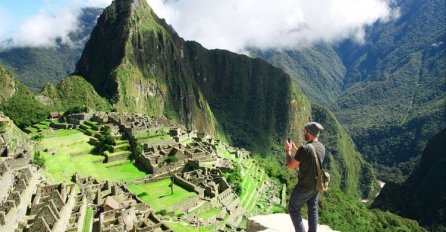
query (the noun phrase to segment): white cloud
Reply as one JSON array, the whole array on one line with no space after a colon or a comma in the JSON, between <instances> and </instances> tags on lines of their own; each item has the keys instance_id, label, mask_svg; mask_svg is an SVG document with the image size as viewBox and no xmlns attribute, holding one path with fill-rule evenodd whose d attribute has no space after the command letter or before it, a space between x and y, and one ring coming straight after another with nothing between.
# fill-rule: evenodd
<instances>
[{"instance_id":1,"label":"white cloud","mask_svg":"<svg viewBox=\"0 0 446 232\"><path fill-rule=\"evenodd\" d=\"M297 48L309 46L318 42L335 42L347 38L353 38L360 42L364 39L364 28L379 20L387 20L396 16L397 11L389 6L392 0L212 0L146 0L159 16L166 19L182 37L188 40L196 40L208 48L218 48L231 50L237 52L243 52L246 48L277 49ZM17 31L8 43L3 43L0 47L23 46L54 46L56 38L65 43L71 43L67 34L78 29L79 23L77 19L81 8L86 6L105 7L110 4L112 0L46 0L46 6L19 26ZM0 23L0 32L6 28Z\"/></svg>"},{"instance_id":2,"label":"white cloud","mask_svg":"<svg viewBox=\"0 0 446 232\"><path fill-rule=\"evenodd\" d=\"M69 43L71 42L68 36L70 32L77 27L78 23L77 17L78 15L78 11L73 11L66 9L54 13L43 10L22 24L20 29L12 38L11 42L13 46L52 46L56 45L56 39L60 40L63 43Z\"/></svg>"},{"instance_id":3,"label":"white cloud","mask_svg":"<svg viewBox=\"0 0 446 232\"><path fill-rule=\"evenodd\" d=\"M72 42L69 37L69 33L76 31L79 27L78 17L81 12L81 8L86 6L93 7L105 7L112 2L109 0L76 0L72 1L66 0L61 1L51 0L45 0L45 6L36 13L25 20L19 25L17 30L11 35L11 38L0 43L0 49L4 49L14 47L22 47L26 46L37 47L43 47L56 46L58 41L65 44L71 44ZM3 26L0 22L0 31Z\"/></svg>"},{"instance_id":4,"label":"white cloud","mask_svg":"<svg viewBox=\"0 0 446 232\"><path fill-rule=\"evenodd\" d=\"M387 20L395 15L396 11L389 6L391 0L259 0L216 0L212 1L206 0L147 0L151 6L160 17L166 18L167 22L173 25L177 32L187 40L196 40L208 48L222 48L240 52L249 47L268 49L297 48L310 45L317 42L335 42L347 38L356 38L359 42L363 39L365 26L370 25L379 20Z\"/></svg>"}]
</instances>

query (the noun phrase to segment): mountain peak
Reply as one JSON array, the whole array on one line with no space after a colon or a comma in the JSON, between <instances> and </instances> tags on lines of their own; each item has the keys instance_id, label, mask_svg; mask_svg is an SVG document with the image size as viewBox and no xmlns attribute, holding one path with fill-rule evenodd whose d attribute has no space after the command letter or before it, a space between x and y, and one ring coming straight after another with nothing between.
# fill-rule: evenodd
<instances>
[{"instance_id":1,"label":"mountain peak","mask_svg":"<svg viewBox=\"0 0 446 232\"><path fill-rule=\"evenodd\" d=\"M162 19L158 18L145 0L115 0L101 15L77 65L75 74L83 77L92 84L96 91L111 102L115 110L119 111L144 113L156 116L163 115L175 120L191 129L203 130L220 138L229 134L231 141L240 146L247 146L255 144L267 147L275 140L271 137L284 136L289 130L293 135L295 129L306 121L311 113L309 103L296 86L290 82L290 78L281 70L274 67L264 61L222 50L208 50L195 42L186 42Z\"/></svg>"}]
</instances>

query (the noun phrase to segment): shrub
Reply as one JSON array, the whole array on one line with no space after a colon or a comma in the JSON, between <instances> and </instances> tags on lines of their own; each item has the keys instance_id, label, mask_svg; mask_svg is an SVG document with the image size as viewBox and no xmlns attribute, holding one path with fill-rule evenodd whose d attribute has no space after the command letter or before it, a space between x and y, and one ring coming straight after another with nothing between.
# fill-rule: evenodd
<instances>
[{"instance_id":1,"label":"shrub","mask_svg":"<svg viewBox=\"0 0 446 232\"><path fill-rule=\"evenodd\" d=\"M36 151L34 156L33 163L40 167L45 167L45 163L46 161L44 157L42 156L41 155L40 151Z\"/></svg>"},{"instance_id":2,"label":"shrub","mask_svg":"<svg viewBox=\"0 0 446 232\"><path fill-rule=\"evenodd\" d=\"M168 156L167 159L166 157L164 161L169 164L169 163L173 163L178 161L178 157L174 155L175 156Z\"/></svg>"}]
</instances>

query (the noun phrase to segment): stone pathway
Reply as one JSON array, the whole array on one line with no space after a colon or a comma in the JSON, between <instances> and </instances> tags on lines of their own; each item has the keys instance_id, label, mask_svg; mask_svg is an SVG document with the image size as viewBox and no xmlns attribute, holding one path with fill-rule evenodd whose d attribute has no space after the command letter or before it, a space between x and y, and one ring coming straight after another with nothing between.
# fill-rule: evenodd
<instances>
[{"instance_id":1,"label":"stone pathway","mask_svg":"<svg viewBox=\"0 0 446 232\"><path fill-rule=\"evenodd\" d=\"M267 232L290 232L295 231L291 220L289 214L273 214L269 215L259 215L249 218L248 228L247 231L250 232L258 231ZM331 229L328 225L318 225L318 232L337 232ZM304 218L304 224L306 229L308 229L308 222Z\"/></svg>"}]
</instances>

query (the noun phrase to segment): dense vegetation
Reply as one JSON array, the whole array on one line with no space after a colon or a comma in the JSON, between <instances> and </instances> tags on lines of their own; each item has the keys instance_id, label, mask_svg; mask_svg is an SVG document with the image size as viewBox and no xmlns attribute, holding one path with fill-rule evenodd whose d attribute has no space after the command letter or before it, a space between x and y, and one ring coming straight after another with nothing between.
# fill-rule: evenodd
<instances>
[{"instance_id":1,"label":"dense vegetation","mask_svg":"<svg viewBox=\"0 0 446 232\"><path fill-rule=\"evenodd\" d=\"M19 127L23 128L46 119L50 110L50 108L42 104L34 98L33 93L29 91L27 87L15 80L12 74L2 66L0 64L0 111L2 111L16 123Z\"/></svg>"},{"instance_id":2,"label":"dense vegetation","mask_svg":"<svg viewBox=\"0 0 446 232\"><path fill-rule=\"evenodd\" d=\"M73 32L69 35L73 44L64 44L60 43L55 47L18 47L7 49L0 51L0 63L13 72L17 79L35 91L40 90L47 83L51 83L55 84L74 71L75 63L79 58L86 42L96 22L97 17L103 10L99 8L84 8L79 16L80 27L78 31Z\"/></svg>"},{"instance_id":3,"label":"dense vegetation","mask_svg":"<svg viewBox=\"0 0 446 232\"><path fill-rule=\"evenodd\" d=\"M445 109L446 101L446 70L444 65L446 61L446 32L443 27L446 23L445 2L441 0L426 1L418 0L398 1L401 12L401 16L397 19L386 23L380 23L371 28L368 32L365 47L344 43L339 50L348 71L343 83L348 90L338 100L338 107L335 112L340 121L345 123L355 142L361 145L359 148L367 160L390 166L398 167L399 163L406 162L410 167L421 153L425 145L432 135L446 127L446 113ZM411 170L401 169L403 175L408 175Z\"/></svg>"},{"instance_id":4,"label":"dense vegetation","mask_svg":"<svg viewBox=\"0 0 446 232\"><path fill-rule=\"evenodd\" d=\"M338 45L320 44L308 49L277 51L253 51L254 54L285 70L290 76L297 80L303 91L313 102L325 106L334 112L336 116L345 127L366 159L373 163L378 172L379 178L385 181L402 181L413 169L423 148L432 135L446 127L446 93L446 72L445 65L446 59L445 2L440 0L425 1L421 0L404 1L394 1L393 7L401 9L399 18L383 22L378 22L367 29L365 43L359 44L353 41L344 41Z\"/></svg>"},{"instance_id":5,"label":"dense vegetation","mask_svg":"<svg viewBox=\"0 0 446 232\"><path fill-rule=\"evenodd\" d=\"M259 57L280 68L290 75L293 80L297 82L304 93L313 102L319 104L330 109L336 102L336 100L342 92L343 79L346 73L346 69L343 64L341 59L336 52L335 48L329 44L319 44L312 47L296 50L268 51L252 50L251 55Z\"/></svg>"},{"instance_id":6,"label":"dense vegetation","mask_svg":"<svg viewBox=\"0 0 446 232\"><path fill-rule=\"evenodd\" d=\"M51 107L56 110L63 111L76 109L86 109L102 111L110 111L112 107L110 105L107 101L99 96L95 91L91 84L87 82L84 78L77 76L70 76L61 81L58 85L49 84L45 85L43 89L37 96L38 99Z\"/></svg>"},{"instance_id":7,"label":"dense vegetation","mask_svg":"<svg viewBox=\"0 0 446 232\"><path fill-rule=\"evenodd\" d=\"M433 231L446 231L446 216L445 212L446 208L446 186L444 183L446 179L446 172L444 168L446 165L446 149L445 145L446 137L446 130L442 130L429 141L424 151L419 164L407 180L402 184L396 184L390 183L385 186L380 194L374 202L373 207L379 208L384 210L388 210L401 215L418 220L423 225Z\"/></svg>"},{"instance_id":8,"label":"dense vegetation","mask_svg":"<svg viewBox=\"0 0 446 232\"><path fill-rule=\"evenodd\" d=\"M328 191L321 199L319 212L320 216L320 223L329 225L333 229L341 231L403 231L427 231L415 221L398 216L392 213L374 209L370 210L366 205L356 200L357 199L347 195L338 189L334 188Z\"/></svg>"},{"instance_id":9,"label":"dense vegetation","mask_svg":"<svg viewBox=\"0 0 446 232\"><path fill-rule=\"evenodd\" d=\"M0 65L0 111L3 111L8 117L12 118L19 127L24 128L47 118L50 112L58 111L61 112L77 109L97 110L107 111L111 110L111 106L95 92L92 86L81 77L74 76L67 78L56 86L51 84L46 85L42 92L37 95L30 91L27 87L16 80L13 74Z\"/></svg>"}]
</instances>

